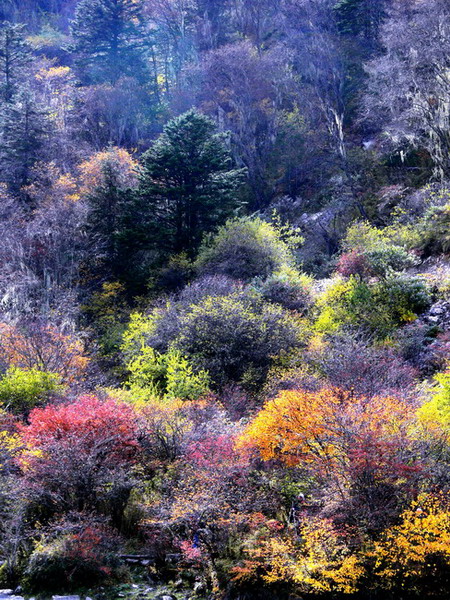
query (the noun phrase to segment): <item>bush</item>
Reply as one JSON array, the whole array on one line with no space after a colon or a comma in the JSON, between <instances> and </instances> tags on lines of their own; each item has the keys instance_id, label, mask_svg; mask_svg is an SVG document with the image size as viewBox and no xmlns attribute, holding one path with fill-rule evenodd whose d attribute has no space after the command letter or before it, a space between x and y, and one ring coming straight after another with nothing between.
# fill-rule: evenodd
<instances>
[{"instance_id":1,"label":"bush","mask_svg":"<svg viewBox=\"0 0 450 600\"><path fill-rule=\"evenodd\" d=\"M43 403L56 393L62 391L62 386L59 385L60 377L52 373L41 371L37 369L23 369L12 367L6 373L0 380L0 405L6 409L16 414L20 414L29 411L37 405Z\"/></svg>"},{"instance_id":2,"label":"bush","mask_svg":"<svg viewBox=\"0 0 450 600\"><path fill-rule=\"evenodd\" d=\"M207 372L201 370L195 374L189 362L179 351L171 349L163 355L150 347L144 347L138 356L128 363L127 368L130 373L129 383L131 387L136 386L143 388L148 388L149 395L161 396L186 400L196 400L208 393L209 389L209 378Z\"/></svg>"},{"instance_id":3,"label":"bush","mask_svg":"<svg viewBox=\"0 0 450 600\"><path fill-rule=\"evenodd\" d=\"M450 251L450 203L447 203L446 205L430 209L425 216L422 229L422 238L421 249L428 254L433 254L446 253Z\"/></svg>"},{"instance_id":4,"label":"bush","mask_svg":"<svg viewBox=\"0 0 450 600\"><path fill-rule=\"evenodd\" d=\"M403 396L412 391L417 373L396 351L389 347L377 345L371 345L362 336L335 336L318 351L310 353L310 362L332 387L337 387L364 397L385 396Z\"/></svg>"},{"instance_id":5,"label":"bush","mask_svg":"<svg viewBox=\"0 0 450 600\"><path fill-rule=\"evenodd\" d=\"M167 263L158 273L154 283L155 287L170 292L176 292L185 286L192 277L194 273L193 265L186 253L181 253L170 257Z\"/></svg>"},{"instance_id":6,"label":"bush","mask_svg":"<svg viewBox=\"0 0 450 600\"><path fill-rule=\"evenodd\" d=\"M264 299L275 304L278 304L287 309L304 313L312 303L312 279L306 275L301 273L294 269L286 266L276 271L264 281L256 282L255 286Z\"/></svg>"},{"instance_id":7,"label":"bush","mask_svg":"<svg viewBox=\"0 0 450 600\"><path fill-rule=\"evenodd\" d=\"M200 274L219 274L243 281L249 281L256 277L267 277L277 270L287 266L293 266L294 262L291 244L283 240L282 232L279 228L258 218L245 218L228 221L214 237L207 240L201 248L196 263L196 268Z\"/></svg>"},{"instance_id":8,"label":"bush","mask_svg":"<svg viewBox=\"0 0 450 600\"><path fill-rule=\"evenodd\" d=\"M316 330L322 332L332 332L344 328L362 329L381 337L385 337L400 325L414 321L431 303L429 291L425 283L418 278L393 276L382 281L371 283L359 280L353 277L346 281L339 280L326 291L318 301L319 315L315 324Z\"/></svg>"},{"instance_id":9,"label":"bush","mask_svg":"<svg viewBox=\"0 0 450 600\"><path fill-rule=\"evenodd\" d=\"M207 370L214 384L219 387L230 382L240 382L251 387L262 382L275 358L281 354L301 345L303 329L299 321L277 306L265 303L257 293L237 288L228 295L210 295L189 303L184 300L168 302L165 307L156 309L147 317L140 315L134 316L124 337L123 350L129 361L135 360L147 346L164 353L174 348L188 359L197 374Z\"/></svg>"},{"instance_id":10,"label":"bush","mask_svg":"<svg viewBox=\"0 0 450 600\"><path fill-rule=\"evenodd\" d=\"M367 223L357 223L349 228L346 238L343 243L344 251L339 260L336 272L344 276L356 275L360 277L372 276L384 278L396 272L401 272L408 268L415 266L419 261L416 255L409 252L396 241L392 231L388 229L379 230Z\"/></svg>"},{"instance_id":11,"label":"bush","mask_svg":"<svg viewBox=\"0 0 450 600\"><path fill-rule=\"evenodd\" d=\"M24 574L22 584L29 592L46 592L76 591L84 587L127 580L129 576L128 570L121 562L117 554L118 548L118 538L106 527L96 523L90 524L85 522L80 524L62 523L57 525L50 536L37 544L30 557L29 562Z\"/></svg>"},{"instance_id":12,"label":"bush","mask_svg":"<svg viewBox=\"0 0 450 600\"><path fill-rule=\"evenodd\" d=\"M385 277L391 273L404 271L405 269L410 268L418 264L418 258L402 248L394 246L387 246L367 251L365 255L367 259L370 273L375 276L380 277Z\"/></svg>"},{"instance_id":13,"label":"bush","mask_svg":"<svg viewBox=\"0 0 450 600\"><path fill-rule=\"evenodd\" d=\"M450 369L435 376L435 380L437 385L433 390L432 399L423 405L419 410L419 416L423 422L438 424L447 429L450 424Z\"/></svg>"}]
</instances>

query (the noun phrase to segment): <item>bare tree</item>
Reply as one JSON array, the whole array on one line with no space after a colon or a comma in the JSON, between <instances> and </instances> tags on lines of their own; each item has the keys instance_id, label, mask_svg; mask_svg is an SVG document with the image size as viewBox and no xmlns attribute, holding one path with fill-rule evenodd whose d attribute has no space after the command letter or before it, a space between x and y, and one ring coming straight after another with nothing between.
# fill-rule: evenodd
<instances>
[{"instance_id":1,"label":"bare tree","mask_svg":"<svg viewBox=\"0 0 450 600\"><path fill-rule=\"evenodd\" d=\"M364 116L369 122L382 124L382 133L386 135L403 159L408 148L423 148L427 150L434 163L437 174L441 177L449 173L450 167L450 4L445 0L431 0L427 2L416 0L396 0L390 11L390 17L382 28L382 43L385 50L384 55L370 62L367 67L370 78L364 104Z\"/></svg>"}]
</instances>

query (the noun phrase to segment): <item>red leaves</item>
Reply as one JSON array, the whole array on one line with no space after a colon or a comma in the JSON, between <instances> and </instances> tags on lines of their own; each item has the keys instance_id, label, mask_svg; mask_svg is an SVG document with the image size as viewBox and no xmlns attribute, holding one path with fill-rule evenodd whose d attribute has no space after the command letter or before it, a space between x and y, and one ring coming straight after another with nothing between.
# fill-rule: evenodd
<instances>
[{"instance_id":1,"label":"red leaves","mask_svg":"<svg viewBox=\"0 0 450 600\"><path fill-rule=\"evenodd\" d=\"M345 277L349 277L355 275L363 277L369 274L370 270L370 266L366 257L359 249L354 249L342 255L339 259L337 267L337 272Z\"/></svg>"},{"instance_id":2,"label":"red leaves","mask_svg":"<svg viewBox=\"0 0 450 600\"><path fill-rule=\"evenodd\" d=\"M73 403L61 405L50 405L44 408L37 408L30 413L29 424L20 426L20 432L24 441L28 447L45 452L60 447L72 448L78 452L91 453L96 450L103 460L110 459L120 463L131 460L135 454L138 447L136 415L131 407L125 404L120 404L110 399L103 401L93 396L83 396Z\"/></svg>"}]
</instances>

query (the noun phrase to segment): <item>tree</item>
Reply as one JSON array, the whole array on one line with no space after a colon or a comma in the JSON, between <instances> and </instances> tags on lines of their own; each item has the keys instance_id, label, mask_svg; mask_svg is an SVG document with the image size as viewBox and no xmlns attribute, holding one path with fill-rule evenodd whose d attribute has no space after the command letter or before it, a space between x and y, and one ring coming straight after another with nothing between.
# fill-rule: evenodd
<instances>
[{"instance_id":1,"label":"tree","mask_svg":"<svg viewBox=\"0 0 450 600\"><path fill-rule=\"evenodd\" d=\"M21 462L31 493L52 511L63 508L67 510L99 510L100 498L109 503L113 518L115 509L119 520L131 490L128 471L135 462L139 448L137 415L131 406L111 399L101 400L93 396L83 396L72 403L36 408L29 414L29 423L19 427L24 447Z\"/></svg>"},{"instance_id":2,"label":"tree","mask_svg":"<svg viewBox=\"0 0 450 600\"><path fill-rule=\"evenodd\" d=\"M15 101L5 105L0 113L0 166L3 181L7 182L12 190L17 193L30 182L32 168L41 155L44 140L48 139L49 129L49 123L44 112L36 103L31 92L24 90L15 97Z\"/></svg>"},{"instance_id":3,"label":"tree","mask_svg":"<svg viewBox=\"0 0 450 600\"><path fill-rule=\"evenodd\" d=\"M120 267L118 241L121 217L124 209L123 205L124 191L135 184L137 164L126 150L118 148L111 147L104 151L96 153L79 166L80 176L80 195L85 197L87 202L86 231L91 251L95 256L95 260L89 260L89 268L91 272L100 271L100 277L120 274Z\"/></svg>"},{"instance_id":4,"label":"tree","mask_svg":"<svg viewBox=\"0 0 450 600\"><path fill-rule=\"evenodd\" d=\"M71 24L71 29L74 40L73 48L80 77L84 83L107 82L114 84L121 76L133 76L141 80L146 74L145 54L147 46L147 35L143 27L142 6L141 1L127 0L82 0L77 6L74 20Z\"/></svg>"},{"instance_id":5,"label":"tree","mask_svg":"<svg viewBox=\"0 0 450 600\"><path fill-rule=\"evenodd\" d=\"M382 28L381 40L385 53L368 64L369 84L365 99L365 113L368 123L389 136L395 150L399 153L401 160L405 160L406 152L412 149L425 149L429 154L440 177L450 173L450 142L449 127L450 113L448 99L450 93L449 60L450 47L449 4L444 0L431 0L427 2L406 2L396 0L393 4L389 17Z\"/></svg>"},{"instance_id":6,"label":"tree","mask_svg":"<svg viewBox=\"0 0 450 600\"><path fill-rule=\"evenodd\" d=\"M215 124L210 118L192 110L168 122L163 133L151 148L143 156L140 180L135 199L133 217L143 221L144 229L131 219L129 235L134 236L133 229L137 230L141 243L167 254L187 251L191 256L198 246L204 233L224 221L239 204L235 195L243 178L244 170L232 168L230 154L226 145L226 136L215 132Z\"/></svg>"},{"instance_id":7,"label":"tree","mask_svg":"<svg viewBox=\"0 0 450 600\"><path fill-rule=\"evenodd\" d=\"M59 384L59 377L53 373L47 373L33 368L28 370L12 367L6 373L0 380L0 405L4 406L7 410L16 414L26 413L32 408L44 402L62 390L62 388Z\"/></svg>"},{"instance_id":8,"label":"tree","mask_svg":"<svg viewBox=\"0 0 450 600\"><path fill-rule=\"evenodd\" d=\"M379 34L383 21L387 15L386 13L389 0L379 0L375 3L370 0L338 0L333 8L337 16L337 23L340 33L349 36L353 36L362 40L366 45L365 52L371 52L377 47Z\"/></svg>"},{"instance_id":9,"label":"tree","mask_svg":"<svg viewBox=\"0 0 450 600\"><path fill-rule=\"evenodd\" d=\"M57 374L66 382L81 381L86 371L89 360L85 354L83 346L79 337L69 333L65 333L59 328L44 321L35 321L13 325L0 322L0 333L1 337L0 350L0 362L7 367L14 367L30 370L36 369L39 371Z\"/></svg>"},{"instance_id":10,"label":"tree","mask_svg":"<svg viewBox=\"0 0 450 600\"><path fill-rule=\"evenodd\" d=\"M4 23L0 30L0 96L4 102L11 103L23 80L24 76L31 60L31 49L25 40L24 29L24 25L15 25L8 23Z\"/></svg>"},{"instance_id":11,"label":"tree","mask_svg":"<svg viewBox=\"0 0 450 600\"><path fill-rule=\"evenodd\" d=\"M279 48L269 52L258 54L249 42L240 42L221 47L205 55L193 75L194 82L197 93L196 103L212 114L231 132L232 150L238 161L248 169L248 182L252 192L251 207L258 210L266 207L273 195L268 178L270 163L276 148L281 153L276 143L282 122L282 109L292 106L289 94L293 82L285 54ZM303 141L297 140L295 161L302 150ZM276 164L274 170L279 178L280 165ZM284 157L277 155L278 161L283 161Z\"/></svg>"},{"instance_id":12,"label":"tree","mask_svg":"<svg viewBox=\"0 0 450 600\"><path fill-rule=\"evenodd\" d=\"M294 263L293 244L286 243L283 238L282 231L275 226L258 218L243 218L230 220L220 228L215 236L205 241L200 250L196 263L196 267L201 274L222 275L247 282L257 277L265 278L284 267L292 267Z\"/></svg>"},{"instance_id":13,"label":"tree","mask_svg":"<svg viewBox=\"0 0 450 600\"><path fill-rule=\"evenodd\" d=\"M246 428L238 440L238 447L254 449L263 460L268 461L275 459L287 465L299 467L314 478L317 486L326 486L327 492L335 494L335 499L346 519L357 523L359 527L377 531L396 516L401 496L410 497L421 469L417 461L417 454L410 437L410 429L414 419L414 408L411 404L392 397L375 397L370 399L355 396L350 392L324 388L315 392L301 390L281 391L277 397L267 402Z\"/></svg>"},{"instance_id":14,"label":"tree","mask_svg":"<svg viewBox=\"0 0 450 600\"><path fill-rule=\"evenodd\" d=\"M430 589L435 597L445 597L450 581L450 522L449 499L447 494L429 494L421 497L402 513L399 524L387 529L380 540L376 542L374 551L375 565L374 571L379 581L379 586L405 597L419 596L421 590Z\"/></svg>"},{"instance_id":15,"label":"tree","mask_svg":"<svg viewBox=\"0 0 450 600\"><path fill-rule=\"evenodd\" d=\"M301 323L281 307L265 303L258 294L237 288L230 293L220 294L208 292L206 280L197 283L197 293L203 284L206 289L199 297L188 299L189 292L177 302L168 302L164 308L155 308L149 317L134 316L124 338L123 352L132 359L145 355L146 346L165 353L170 347L178 350L188 359L197 371L205 370L209 372L212 382L218 387L231 382L240 382L251 389L263 383L269 369L277 357L304 344L304 330Z\"/></svg>"}]
</instances>

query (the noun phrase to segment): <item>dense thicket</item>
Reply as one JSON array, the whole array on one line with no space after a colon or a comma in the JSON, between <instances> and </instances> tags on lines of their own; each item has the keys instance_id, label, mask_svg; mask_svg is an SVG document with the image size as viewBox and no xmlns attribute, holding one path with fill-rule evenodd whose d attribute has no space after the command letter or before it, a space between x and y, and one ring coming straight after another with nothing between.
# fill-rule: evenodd
<instances>
[{"instance_id":1,"label":"dense thicket","mask_svg":"<svg viewBox=\"0 0 450 600\"><path fill-rule=\"evenodd\" d=\"M450 171L450 8L444 0L0 0L0 588L20 586L30 594L81 592L101 600L125 595L153 600L158 584L169 582L177 599L252 600L271 598L447 598L450 578Z\"/></svg>"}]
</instances>

